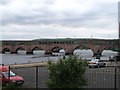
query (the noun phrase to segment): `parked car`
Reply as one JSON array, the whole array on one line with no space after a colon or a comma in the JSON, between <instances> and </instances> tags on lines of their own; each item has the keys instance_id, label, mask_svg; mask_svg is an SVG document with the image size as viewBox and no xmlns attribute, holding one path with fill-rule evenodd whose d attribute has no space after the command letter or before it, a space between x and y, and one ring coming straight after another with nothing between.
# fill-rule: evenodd
<instances>
[{"instance_id":1,"label":"parked car","mask_svg":"<svg viewBox=\"0 0 120 90\"><path fill-rule=\"evenodd\" d=\"M94 67L99 67L97 68L104 66L106 66L106 63L99 59L92 59L91 62L90 60L88 64L89 68Z\"/></svg>"},{"instance_id":2,"label":"parked car","mask_svg":"<svg viewBox=\"0 0 120 90\"><path fill-rule=\"evenodd\" d=\"M10 83L9 82L15 84L16 86L19 86L22 85L24 83L24 80L23 77L16 75L14 72L10 71L10 69L7 67L8 66L0 65L0 82L2 82L2 86L4 86ZM0 84L1 84L1 83Z\"/></svg>"}]
</instances>

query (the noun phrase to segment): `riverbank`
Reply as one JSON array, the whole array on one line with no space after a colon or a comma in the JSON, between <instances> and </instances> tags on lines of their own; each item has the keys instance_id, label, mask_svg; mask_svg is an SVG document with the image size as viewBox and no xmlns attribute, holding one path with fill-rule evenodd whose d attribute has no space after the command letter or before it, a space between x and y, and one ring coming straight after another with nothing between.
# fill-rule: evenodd
<instances>
[{"instance_id":1,"label":"riverbank","mask_svg":"<svg viewBox=\"0 0 120 90\"><path fill-rule=\"evenodd\" d=\"M15 65L22 64L35 63L45 62L49 60L56 61L62 57L57 56L43 55L45 56L35 55L24 55L10 54L1 54L1 61L2 59L1 63L5 65L13 65L17 64Z\"/></svg>"},{"instance_id":2,"label":"riverbank","mask_svg":"<svg viewBox=\"0 0 120 90\"><path fill-rule=\"evenodd\" d=\"M18 68L29 67L42 66L40 67L45 66L47 66L47 62L39 62L37 63L31 63L23 64L19 64L7 65L5 66L10 66L12 68Z\"/></svg>"},{"instance_id":3,"label":"riverbank","mask_svg":"<svg viewBox=\"0 0 120 90\"><path fill-rule=\"evenodd\" d=\"M10 66L12 68L19 68L30 67L41 66L39 67L47 66L47 61L43 61L45 62L32 63L22 64L18 64L14 65L16 64L11 65L7 65L5 66ZM116 62L112 62L109 61L105 62L107 67L116 66L120 66L120 61ZM55 62L55 61L54 60L54 62Z\"/></svg>"}]
</instances>

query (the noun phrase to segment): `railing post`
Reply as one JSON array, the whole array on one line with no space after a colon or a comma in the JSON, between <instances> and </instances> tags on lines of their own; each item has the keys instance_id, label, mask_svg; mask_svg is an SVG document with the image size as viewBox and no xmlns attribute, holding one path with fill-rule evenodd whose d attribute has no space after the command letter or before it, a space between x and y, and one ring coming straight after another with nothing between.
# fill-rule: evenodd
<instances>
[{"instance_id":1,"label":"railing post","mask_svg":"<svg viewBox=\"0 0 120 90\"><path fill-rule=\"evenodd\" d=\"M8 75L8 80L10 83L10 66L7 68L9 68Z\"/></svg>"},{"instance_id":2,"label":"railing post","mask_svg":"<svg viewBox=\"0 0 120 90\"><path fill-rule=\"evenodd\" d=\"M36 90L38 90L38 66L36 66Z\"/></svg>"},{"instance_id":3,"label":"railing post","mask_svg":"<svg viewBox=\"0 0 120 90\"><path fill-rule=\"evenodd\" d=\"M116 85L117 87L116 80L116 76L117 78L116 71L116 66L115 68L115 72L114 77L115 75L114 79L115 77L114 84L114 90L118 90L117 89Z\"/></svg>"}]
</instances>

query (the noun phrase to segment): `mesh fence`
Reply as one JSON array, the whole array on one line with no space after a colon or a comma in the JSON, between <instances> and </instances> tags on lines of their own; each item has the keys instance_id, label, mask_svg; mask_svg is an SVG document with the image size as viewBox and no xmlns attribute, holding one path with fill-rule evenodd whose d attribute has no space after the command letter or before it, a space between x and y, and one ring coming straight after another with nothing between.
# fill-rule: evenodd
<instances>
[{"instance_id":1,"label":"mesh fence","mask_svg":"<svg viewBox=\"0 0 120 90\"><path fill-rule=\"evenodd\" d=\"M25 82L24 81L23 87L30 88L37 88L35 87L42 88L47 88L46 82L48 81L48 74L49 76L47 67L30 67L28 68L16 68L10 69L13 71L18 75L23 77ZM38 69L38 70L35 69L39 68Z\"/></svg>"},{"instance_id":2,"label":"mesh fence","mask_svg":"<svg viewBox=\"0 0 120 90\"><path fill-rule=\"evenodd\" d=\"M84 88L112 88L114 89L119 88L120 90L120 67L111 67L95 68L88 68L87 66L86 70L85 77L86 75L87 83ZM30 88L47 88L47 86L46 82L48 81L49 77L49 72L48 67L40 67L36 66L38 67L21 68L17 68L11 69L13 71L18 74L18 75L23 77L25 82L24 83L23 87Z\"/></svg>"},{"instance_id":3,"label":"mesh fence","mask_svg":"<svg viewBox=\"0 0 120 90\"><path fill-rule=\"evenodd\" d=\"M108 68L88 68L86 71L86 77L88 82L87 83L86 88L118 88L119 86L119 81L120 79L119 74L120 76L119 68L114 67L110 67Z\"/></svg>"}]
</instances>

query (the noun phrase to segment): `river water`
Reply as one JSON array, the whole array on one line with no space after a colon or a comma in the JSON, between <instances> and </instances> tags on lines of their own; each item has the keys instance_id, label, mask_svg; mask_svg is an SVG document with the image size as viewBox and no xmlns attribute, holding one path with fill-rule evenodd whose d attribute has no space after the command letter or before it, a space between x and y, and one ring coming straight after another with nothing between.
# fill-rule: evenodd
<instances>
[{"instance_id":1,"label":"river water","mask_svg":"<svg viewBox=\"0 0 120 90\"><path fill-rule=\"evenodd\" d=\"M0 61L1 61L0 63L7 65L14 64L22 64L26 63L41 62L50 60L55 61L63 58L64 53L63 51L61 55L61 51L60 53L52 53L57 56L46 56L44 51L41 52L37 51L33 53L35 54L31 55L27 55L26 56L25 51L22 51L17 54L8 54L10 53L4 54L0 54L0 58L1 56ZM77 50L72 53L78 56L78 58L90 60L96 57L93 57L93 52L90 50ZM110 55L111 56L113 56L117 55L117 52L109 51L111 50L106 50L105 52L104 50L100 59L103 60L109 60Z\"/></svg>"}]
</instances>

